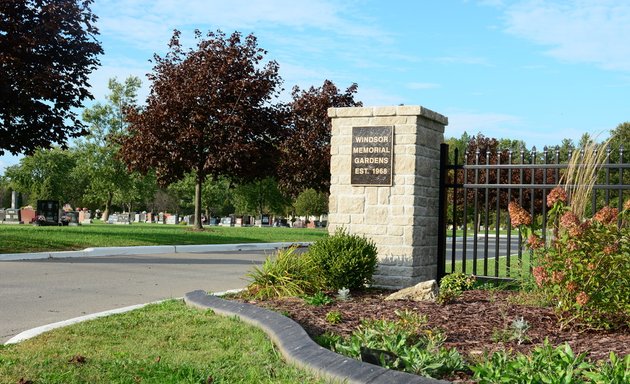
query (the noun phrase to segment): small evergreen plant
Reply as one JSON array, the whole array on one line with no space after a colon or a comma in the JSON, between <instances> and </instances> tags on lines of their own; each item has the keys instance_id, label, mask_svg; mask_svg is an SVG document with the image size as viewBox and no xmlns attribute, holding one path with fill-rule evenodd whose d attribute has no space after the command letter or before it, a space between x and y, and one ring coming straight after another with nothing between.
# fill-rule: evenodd
<instances>
[{"instance_id":1,"label":"small evergreen plant","mask_svg":"<svg viewBox=\"0 0 630 384\"><path fill-rule=\"evenodd\" d=\"M364 237L348 233L343 229L338 229L334 235L317 241L310 248L308 253L314 265L318 269L320 277L325 289L336 290L343 288L352 290L363 289L366 285L371 283L377 264L377 249L372 241Z\"/></svg>"}]
</instances>

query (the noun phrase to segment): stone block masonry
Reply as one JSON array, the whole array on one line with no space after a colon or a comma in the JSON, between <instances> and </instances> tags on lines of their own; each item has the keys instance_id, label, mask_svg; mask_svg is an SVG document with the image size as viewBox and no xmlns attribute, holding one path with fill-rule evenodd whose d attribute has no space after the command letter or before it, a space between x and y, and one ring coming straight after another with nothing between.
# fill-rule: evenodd
<instances>
[{"instance_id":1,"label":"stone block masonry","mask_svg":"<svg viewBox=\"0 0 630 384\"><path fill-rule=\"evenodd\" d=\"M398 289L437 277L437 252L440 146L448 119L444 116L420 106L391 106L378 107L329 108L328 114L332 121L331 154L331 180L328 229L331 234L341 227L354 234L364 235L374 241L379 251L379 264L374 283L382 287ZM389 172L389 168L381 167L375 170L360 168L365 174L378 174L371 186L370 176L352 179L353 162L364 162L353 157L353 139L358 142L370 142L378 140L357 140L358 127L363 132L369 132L369 127L374 127L375 132L382 132L384 127L391 127L393 142L391 157L391 178L386 178L388 184L382 184L382 172ZM382 151L358 151L354 153L377 153Z\"/></svg>"}]
</instances>

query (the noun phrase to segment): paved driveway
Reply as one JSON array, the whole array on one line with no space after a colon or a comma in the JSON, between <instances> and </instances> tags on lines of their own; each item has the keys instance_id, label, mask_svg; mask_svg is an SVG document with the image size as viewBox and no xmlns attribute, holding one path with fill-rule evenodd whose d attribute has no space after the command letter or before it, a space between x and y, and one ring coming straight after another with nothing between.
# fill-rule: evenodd
<instances>
[{"instance_id":1,"label":"paved driveway","mask_svg":"<svg viewBox=\"0 0 630 384\"><path fill-rule=\"evenodd\" d=\"M181 297L187 292L198 289L217 291L241 288L246 285L245 275L255 265L260 264L271 251L245 251L239 252L187 253L127 256L114 256L12 261L0 261L0 345L13 336L28 329L97 312L169 298Z\"/></svg>"}]
</instances>

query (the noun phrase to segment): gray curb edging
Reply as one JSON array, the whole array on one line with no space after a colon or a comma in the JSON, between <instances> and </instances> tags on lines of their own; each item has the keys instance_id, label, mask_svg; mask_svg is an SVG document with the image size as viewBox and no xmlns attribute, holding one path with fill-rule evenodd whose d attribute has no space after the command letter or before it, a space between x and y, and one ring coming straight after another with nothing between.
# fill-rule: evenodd
<instances>
[{"instance_id":1,"label":"gray curb edging","mask_svg":"<svg viewBox=\"0 0 630 384\"><path fill-rule=\"evenodd\" d=\"M360 384L388 384L393 383L438 384L448 384L448 381L436 380L380 367L340 355L320 346L313 341L299 324L288 318L277 313L249 304L224 300L216 296L207 294L203 289L187 293L183 300L190 306L205 309L210 309L219 314L227 316L236 316L245 322L261 328L271 339L288 362L311 371L318 375L331 379L337 382Z\"/></svg>"},{"instance_id":2,"label":"gray curb edging","mask_svg":"<svg viewBox=\"0 0 630 384\"><path fill-rule=\"evenodd\" d=\"M36 253L24 253L0 254L0 261L30 260L56 258L88 257L131 255L163 254L170 253L197 253L218 252L241 251L266 250L274 250L291 246L306 247L313 243L310 242L278 242L274 243L251 243L229 244L191 245L149 246L117 247L105 247L87 248L83 250L75 251L42 252Z\"/></svg>"}]
</instances>

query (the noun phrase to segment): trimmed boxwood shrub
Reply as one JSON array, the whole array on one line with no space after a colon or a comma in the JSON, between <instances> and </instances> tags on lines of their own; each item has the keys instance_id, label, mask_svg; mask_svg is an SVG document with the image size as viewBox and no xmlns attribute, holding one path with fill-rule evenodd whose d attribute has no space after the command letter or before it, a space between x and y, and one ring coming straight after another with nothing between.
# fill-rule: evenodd
<instances>
[{"instance_id":1,"label":"trimmed boxwood shrub","mask_svg":"<svg viewBox=\"0 0 630 384\"><path fill-rule=\"evenodd\" d=\"M338 229L334 235L317 241L310 247L308 253L319 272L319 276L325 289L338 290L342 288L347 288L352 290L361 289L371 282L377 265L377 249L374 243L365 237L346 233L345 229Z\"/></svg>"}]
</instances>

